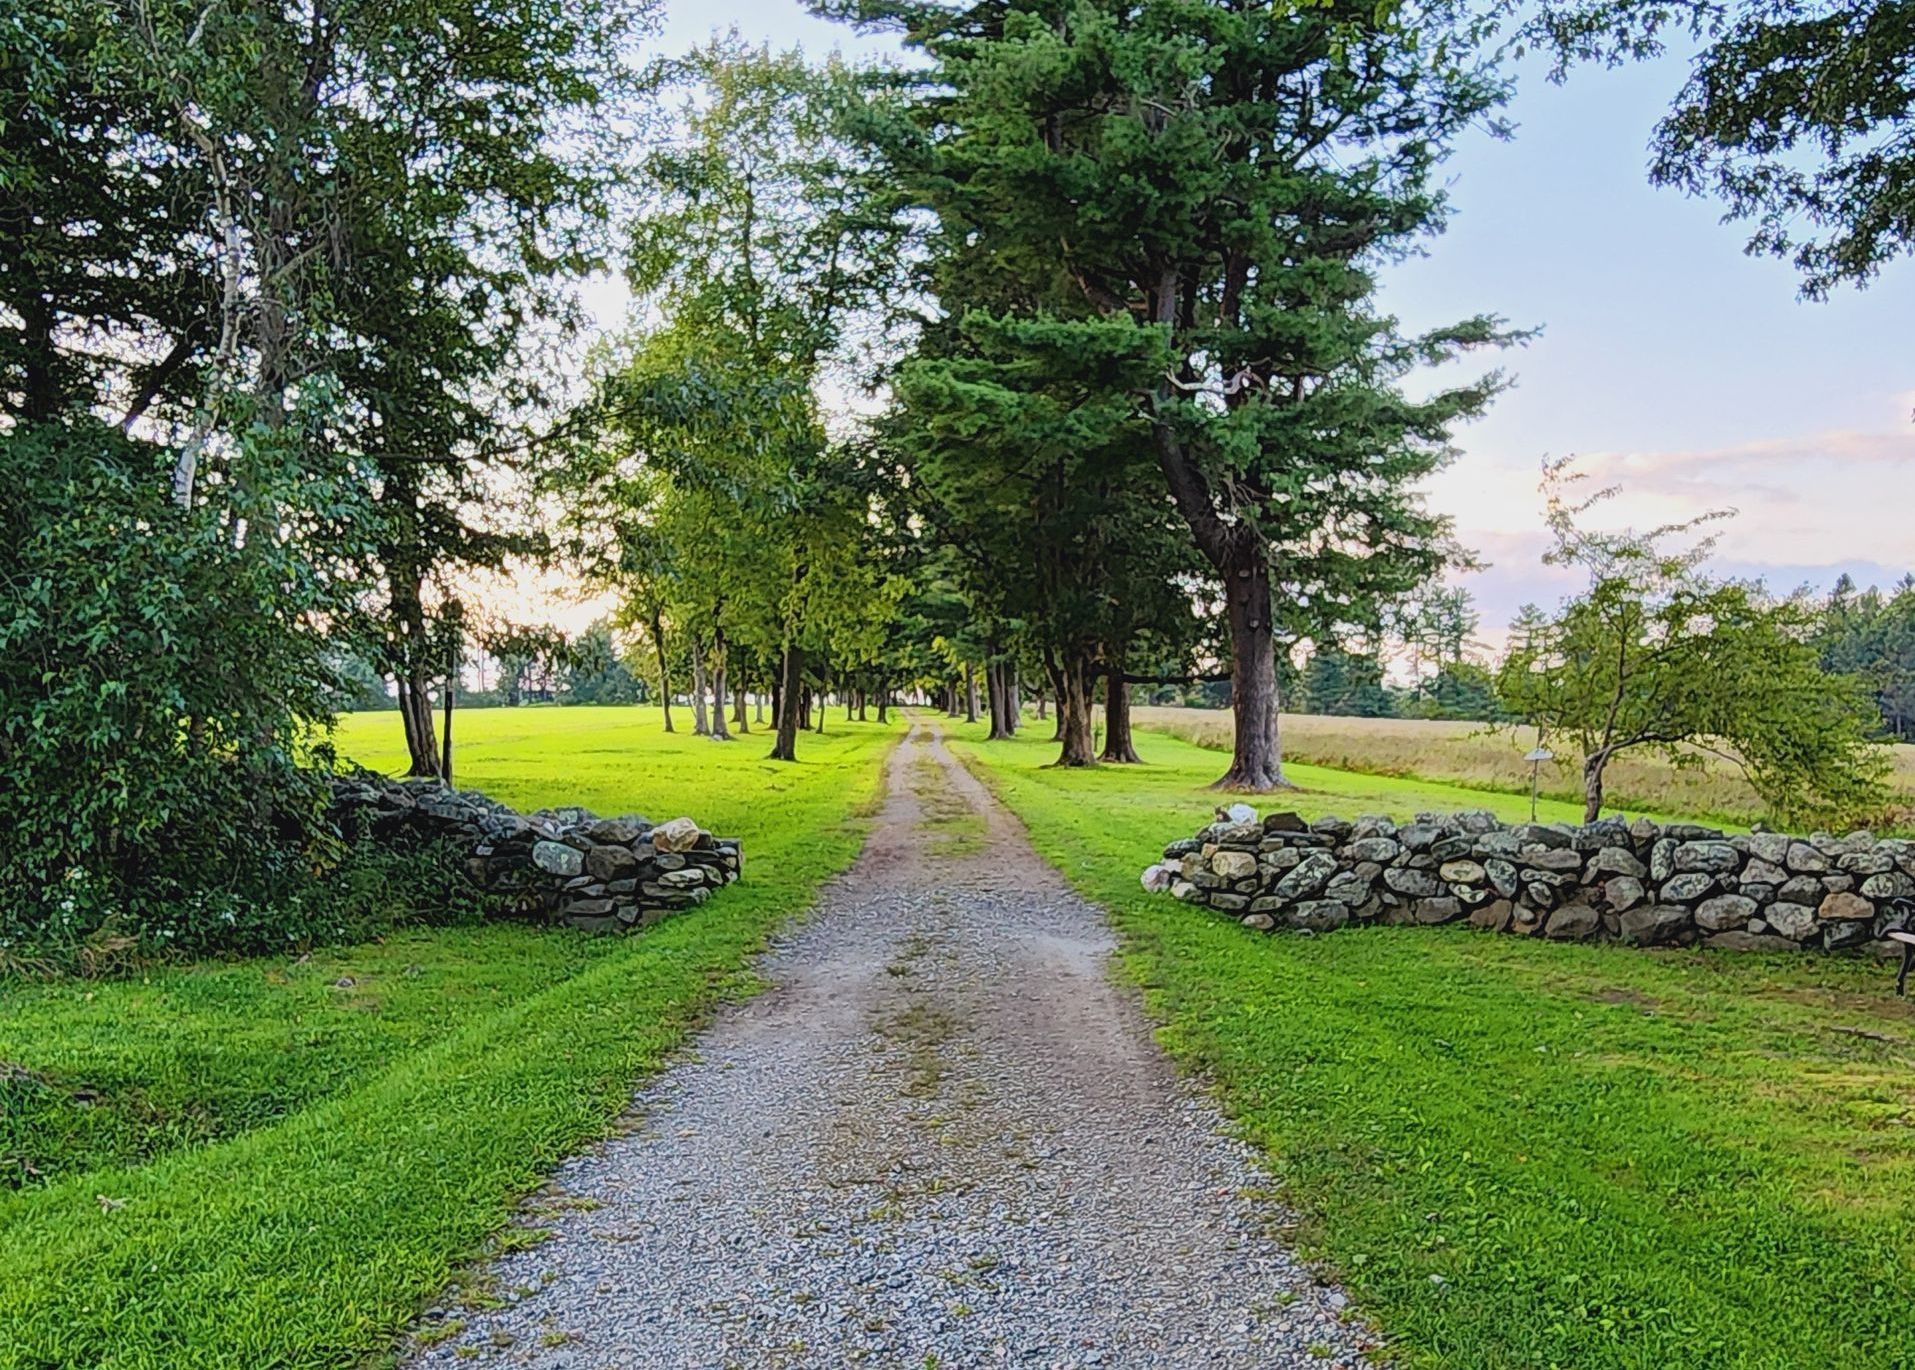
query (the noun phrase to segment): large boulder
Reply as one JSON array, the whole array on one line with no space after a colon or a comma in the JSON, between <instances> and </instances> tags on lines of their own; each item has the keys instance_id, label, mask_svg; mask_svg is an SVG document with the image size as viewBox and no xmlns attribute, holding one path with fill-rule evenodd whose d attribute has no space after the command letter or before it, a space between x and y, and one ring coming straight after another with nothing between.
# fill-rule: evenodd
<instances>
[{"instance_id":1,"label":"large boulder","mask_svg":"<svg viewBox=\"0 0 1915 1370\"><path fill-rule=\"evenodd\" d=\"M1743 927L1756 912L1757 906L1753 899L1741 895L1725 894L1706 899L1697 905L1694 916L1697 926L1709 932L1725 932Z\"/></svg>"},{"instance_id":2,"label":"large boulder","mask_svg":"<svg viewBox=\"0 0 1915 1370\"><path fill-rule=\"evenodd\" d=\"M1514 911L1514 905L1507 899L1494 899L1471 912L1469 922L1473 927L1500 933L1509 927Z\"/></svg>"},{"instance_id":3,"label":"large boulder","mask_svg":"<svg viewBox=\"0 0 1915 1370\"><path fill-rule=\"evenodd\" d=\"M1716 875L1700 872L1688 872L1673 876L1661 886L1660 898L1667 903L1693 903L1707 897L1717 889L1718 881Z\"/></svg>"},{"instance_id":4,"label":"large boulder","mask_svg":"<svg viewBox=\"0 0 1915 1370\"><path fill-rule=\"evenodd\" d=\"M1618 846L1605 846L1596 850L1590 857L1587 868L1588 875L1593 878L1605 875L1611 875L1640 879L1647 874L1647 867L1628 849Z\"/></svg>"},{"instance_id":5,"label":"large boulder","mask_svg":"<svg viewBox=\"0 0 1915 1370\"><path fill-rule=\"evenodd\" d=\"M649 837L656 852L664 853L680 853L692 850L697 846L704 835L696 823L690 817L679 817L653 828Z\"/></svg>"},{"instance_id":6,"label":"large boulder","mask_svg":"<svg viewBox=\"0 0 1915 1370\"><path fill-rule=\"evenodd\" d=\"M1824 921L1859 921L1872 920L1875 909L1869 900L1857 894L1846 892L1834 892L1825 896L1818 906L1817 917Z\"/></svg>"},{"instance_id":7,"label":"large boulder","mask_svg":"<svg viewBox=\"0 0 1915 1370\"><path fill-rule=\"evenodd\" d=\"M1612 910L1619 912L1637 906L1646 898L1646 892L1641 880L1628 876L1616 876L1606 881L1602 887L1605 901Z\"/></svg>"},{"instance_id":8,"label":"large boulder","mask_svg":"<svg viewBox=\"0 0 1915 1370\"><path fill-rule=\"evenodd\" d=\"M1257 859L1252 853L1236 850L1220 850L1211 857L1210 864L1212 872L1223 878L1233 880L1254 876L1257 871Z\"/></svg>"},{"instance_id":9,"label":"large boulder","mask_svg":"<svg viewBox=\"0 0 1915 1370\"><path fill-rule=\"evenodd\" d=\"M1694 923L1690 908L1674 904L1651 904L1631 909L1620 916L1620 935L1624 940L1641 945L1661 945L1675 940Z\"/></svg>"},{"instance_id":10,"label":"large boulder","mask_svg":"<svg viewBox=\"0 0 1915 1370\"><path fill-rule=\"evenodd\" d=\"M1800 840L1791 842L1787 849L1784 863L1788 871L1797 874L1819 874L1827 872L1830 868L1828 857L1812 844Z\"/></svg>"},{"instance_id":11,"label":"large boulder","mask_svg":"<svg viewBox=\"0 0 1915 1370\"><path fill-rule=\"evenodd\" d=\"M1701 840L1679 843L1674 853L1674 868L1676 872L1703 872L1715 874L1726 874L1736 871L1742 863L1741 854L1727 841Z\"/></svg>"},{"instance_id":12,"label":"large boulder","mask_svg":"<svg viewBox=\"0 0 1915 1370\"><path fill-rule=\"evenodd\" d=\"M1338 901L1325 899L1315 899L1300 902L1287 912L1286 919L1292 926L1308 931L1321 933L1334 931L1342 927L1350 920L1351 914L1349 907Z\"/></svg>"},{"instance_id":13,"label":"large boulder","mask_svg":"<svg viewBox=\"0 0 1915 1370\"><path fill-rule=\"evenodd\" d=\"M541 840L534 844L531 851L531 859L534 865L549 874L565 878L577 877L584 871L584 853L575 847L557 841Z\"/></svg>"},{"instance_id":14,"label":"large boulder","mask_svg":"<svg viewBox=\"0 0 1915 1370\"><path fill-rule=\"evenodd\" d=\"M1778 902L1769 906L1764 913L1764 919L1772 930L1784 937L1796 942L1804 941L1814 934L1819 924L1814 906L1791 902Z\"/></svg>"},{"instance_id":15,"label":"large boulder","mask_svg":"<svg viewBox=\"0 0 1915 1370\"><path fill-rule=\"evenodd\" d=\"M1330 851L1319 850L1311 852L1277 882L1270 892L1283 901L1294 902L1309 898L1319 893L1338 870L1337 858Z\"/></svg>"},{"instance_id":16,"label":"large boulder","mask_svg":"<svg viewBox=\"0 0 1915 1370\"><path fill-rule=\"evenodd\" d=\"M1403 867L1392 867L1383 871L1383 882L1392 892L1410 897L1431 898L1445 894L1445 888L1441 880L1431 872Z\"/></svg>"},{"instance_id":17,"label":"large boulder","mask_svg":"<svg viewBox=\"0 0 1915 1370\"><path fill-rule=\"evenodd\" d=\"M639 868L639 860L628 847L603 844L594 846L584 854L584 869L599 880L608 881L632 877Z\"/></svg>"},{"instance_id":18,"label":"large boulder","mask_svg":"<svg viewBox=\"0 0 1915 1370\"><path fill-rule=\"evenodd\" d=\"M1557 909L1550 914L1544 927L1544 936L1553 940L1569 941L1586 939L1596 933L1602 926L1601 917L1595 909L1586 904L1572 903Z\"/></svg>"},{"instance_id":19,"label":"large boulder","mask_svg":"<svg viewBox=\"0 0 1915 1370\"><path fill-rule=\"evenodd\" d=\"M1412 907L1415 921L1425 924L1441 924L1453 921L1463 915L1464 907L1460 901L1453 897L1441 896L1437 897L1416 899Z\"/></svg>"}]
</instances>

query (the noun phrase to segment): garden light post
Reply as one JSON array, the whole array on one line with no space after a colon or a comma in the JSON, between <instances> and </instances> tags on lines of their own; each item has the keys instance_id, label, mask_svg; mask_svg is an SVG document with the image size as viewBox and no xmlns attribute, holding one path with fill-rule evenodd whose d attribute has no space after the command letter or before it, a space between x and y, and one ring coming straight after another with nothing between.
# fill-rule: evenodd
<instances>
[{"instance_id":1,"label":"garden light post","mask_svg":"<svg viewBox=\"0 0 1915 1370\"><path fill-rule=\"evenodd\" d=\"M1531 823L1536 822L1537 811L1540 763L1554 759L1553 754L1545 746L1539 745L1527 753L1524 759L1530 763L1531 771Z\"/></svg>"}]
</instances>

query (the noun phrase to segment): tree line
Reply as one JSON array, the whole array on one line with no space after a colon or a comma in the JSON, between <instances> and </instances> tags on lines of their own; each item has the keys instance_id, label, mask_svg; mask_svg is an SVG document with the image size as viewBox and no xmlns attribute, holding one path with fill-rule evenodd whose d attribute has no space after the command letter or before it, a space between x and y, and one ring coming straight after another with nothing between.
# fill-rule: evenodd
<instances>
[{"instance_id":1,"label":"tree line","mask_svg":"<svg viewBox=\"0 0 1915 1370\"><path fill-rule=\"evenodd\" d=\"M1441 162L1462 129L1498 123L1514 45L1546 44L1565 64L1641 56L1686 25L1704 52L1656 140L1656 177L1725 199L1816 293L1867 280L1906 249L1907 20L1898 6L1552 0L1526 10L1454 0L1296 6L818 0L820 14L896 34L909 60L871 68L723 41L660 61L653 0L535 0L506 12L460 0L0 0L0 341L0 585L1 944L47 931L236 927L339 862L323 845L327 720L371 675L391 684L415 775L443 767L432 702L475 650L549 674L553 644L462 602L475 573L554 563L617 605L610 629L718 740L757 726L740 701L766 700L772 757L792 761L826 694L871 706L928 693L1013 732L1041 696L1065 766L1131 761L1126 687L1228 691L1237 738L1223 787L1259 792L1284 785L1278 721L1289 647L1313 643L1305 690L1367 698L1358 654L1469 554L1417 493L1505 383L1493 364L1430 390L1422 372L1518 343L1524 334L1487 315L1408 333L1377 297L1379 268L1428 244L1447 218ZM1905 631L1905 597L1850 590L1822 630L1761 604L1762 670L1790 672L1813 634L1827 681L1738 740L1776 756L1865 757L1835 706ZM1674 566L1635 617L1595 602L1589 621L1650 639L1728 619ZM618 270L635 298L630 323L585 351L577 282ZM1567 609L1532 634L1531 675L1561 678L1585 650ZM1892 728L1907 728L1906 680L1869 688ZM1598 588L1614 566L1565 533ZM1100 752L1091 720L1100 693L1112 717Z\"/></svg>"}]
</instances>

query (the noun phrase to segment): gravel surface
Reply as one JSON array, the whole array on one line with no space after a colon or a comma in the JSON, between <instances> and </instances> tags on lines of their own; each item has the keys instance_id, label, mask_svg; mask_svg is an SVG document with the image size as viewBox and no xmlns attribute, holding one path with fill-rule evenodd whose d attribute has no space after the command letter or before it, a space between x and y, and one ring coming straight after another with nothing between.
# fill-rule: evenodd
<instances>
[{"instance_id":1,"label":"gravel surface","mask_svg":"<svg viewBox=\"0 0 1915 1370\"><path fill-rule=\"evenodd\" d=\"M1374 1339L1281 1243L1287 1216L1206 1098L1181 1083L1152 1041L1131 996L1105 978L1113 939L1097 909L1073 895L982 787L922 724L892 757L889 800L858 863L761 966L774 987L715 1021L693 1055L636 1098L630 1131L564 1166L527 1214L551 1239L496 1262L487 1283L502 1306L477 1311L448 1302L421 1322L409 1364L418 1367L938 1366L1357 1366ZM722 898L696 917L723 917Z\"/></svg>"}]
</instances>

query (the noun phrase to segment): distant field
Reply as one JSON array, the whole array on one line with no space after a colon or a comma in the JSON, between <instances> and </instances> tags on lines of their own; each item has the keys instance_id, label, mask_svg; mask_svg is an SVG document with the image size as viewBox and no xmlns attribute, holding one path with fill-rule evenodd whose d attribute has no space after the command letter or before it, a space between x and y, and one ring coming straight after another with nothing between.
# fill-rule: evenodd
<instances>
[{"instance_id":1,"label":"distant field","mask_svg":"<svg viewBox=\"0 0 1915 1370\"><path fill-rule=\"evenodd\" d=\"M1531 732L1491 732L1480 723L1293 715L1284 715L1281 722L1285 760L1376 775L1422 779L1508 793L1528 793L1529 767L1522 757L1534 744ZM1620 810L1668 813L1747 824L1765 816L1765 805L1731 764L1707 756L1699 769L1678 768L1657 757L1645 754L1619 757L1607 770L1608 804ZM1137 707L1134 723L1210 748L1229 750L1234 731L1229 711L1171 707ZM1581 801L1579 758L1566 756L1541 768L1541 794L1569 802ZM1908 814L1915 814L1915 746L1895 746L1893 782Z\"/></svg>"}]
</instances>

